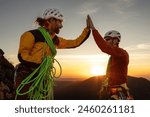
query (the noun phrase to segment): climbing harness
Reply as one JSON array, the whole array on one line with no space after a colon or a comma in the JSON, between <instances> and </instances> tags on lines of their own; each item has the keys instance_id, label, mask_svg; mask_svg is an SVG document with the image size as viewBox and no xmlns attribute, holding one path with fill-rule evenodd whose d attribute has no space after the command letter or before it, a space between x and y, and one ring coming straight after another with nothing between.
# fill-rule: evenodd
<instances>
[{"instance_id":1,"label":"climbing harness","mask_svg":"<svg viewBox=\"0 0 150 117\"><path fill-rule=\"evenodd\" d=\"M62 70L60 63L55 59L54 58L57 52L55 47L49 34L43 27L41 27L37 29L41 32L45 39L51 50L52 54L51 56L44 56L43 60L39 67L34 70L30 75L25 78L17 88L16 91L16 95L15 99L17 99L17 95L24 95L28 94L29 95L29 99L34 100L54 99L53 92L54 82L54 78L59 78L61 76ZM54 64L55 61L58 65L60 69L60 72L58 76L56 76L56 69L53 64ZM31 84L28 91L24 92L21 92L21 91L27 84Z\"/></svg>"}]
</instances>

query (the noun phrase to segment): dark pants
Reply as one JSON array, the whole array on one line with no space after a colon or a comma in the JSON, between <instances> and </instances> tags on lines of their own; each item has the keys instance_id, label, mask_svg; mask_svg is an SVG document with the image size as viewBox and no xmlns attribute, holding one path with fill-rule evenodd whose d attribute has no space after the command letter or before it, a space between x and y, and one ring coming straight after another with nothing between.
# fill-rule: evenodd
<instances>
[{"instance_id":1,"label":"dark pants","mask_svg":"<svg viewBox=\"0 0 150 117\"><path fill-rule=\"evenodd\" d=\"M16 66L15 79L15 89L17 89L17 88L25 78L33 72L35 68L31 68L27 66L20 64ZM28 94L24 95L17 95L16 99L19 100L28 100L29 98ZM31 82L30 84L26 84L22 89L20 92L20 93L24 93L24 92L28 91L31 85Z\"/></svg>"}]
</instances>

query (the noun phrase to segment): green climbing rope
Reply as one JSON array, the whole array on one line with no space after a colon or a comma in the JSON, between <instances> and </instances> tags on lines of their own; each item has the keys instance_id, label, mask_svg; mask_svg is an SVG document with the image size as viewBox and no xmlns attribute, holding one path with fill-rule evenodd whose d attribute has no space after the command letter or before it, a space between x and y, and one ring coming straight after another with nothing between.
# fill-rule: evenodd
<instances>
[{"instance_id":1,"label":"green climbing rope","mask_svg":"<svg viewBox=\"0 0 150 117\"><path fill-rule=\"evenodd\" d=\"M33 71L30 75L25 78L17 88L16 91L16 98L17 100L17 95L24 95L28 94L29 95L29 99L34 100L36 100L54 99L53 92L54 82L54 78L59 78L62 72L62 69L60 63L55 59L54 58L56 54L56 50L54 45L49 34L44 28L40 27L39 30L43 35L47 43L51 49L52 53L52 56L45 56L42 62L38 68ZM56 69L53 65L54 61L55 62L59 65L60 69L60 73L57 77L56 74ZM21 92L21 91L27 84L31 84L28 91L24 92Z\"/></svg>"}]
</instances>

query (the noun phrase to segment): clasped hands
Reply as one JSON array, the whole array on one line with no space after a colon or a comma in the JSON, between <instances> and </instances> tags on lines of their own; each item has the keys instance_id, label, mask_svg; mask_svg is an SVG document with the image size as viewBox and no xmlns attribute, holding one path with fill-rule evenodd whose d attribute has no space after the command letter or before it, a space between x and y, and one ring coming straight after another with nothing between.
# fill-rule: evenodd
<instances>
[{"instance_id":1,"label":"clasped hands","mask_svg":"<svg viewBox=\"0 0 150 117\"><path fill-rule=\"evenodd\" d=\"M95 30L95 28L92 20L90 16L88 14L87 17L86 21L87 25L87 29L88 28L92 30Z\"/></svg>"}]
</instances>

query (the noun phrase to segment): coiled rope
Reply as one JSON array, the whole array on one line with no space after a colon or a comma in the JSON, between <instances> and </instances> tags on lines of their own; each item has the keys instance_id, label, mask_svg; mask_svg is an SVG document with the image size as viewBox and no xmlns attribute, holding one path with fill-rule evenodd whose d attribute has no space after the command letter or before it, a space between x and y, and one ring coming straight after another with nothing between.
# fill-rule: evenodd
<instances>
[{"instance_id":1,"label":"coiled rope","mask_svg":"<svg viewBox=\"0 0 150 117\"><path fill-rule=\"evenodd\" d=\"M25 78L17 88L16 91L16 95L15 99L17 99L17 95L24 95L28 94L29 98L29 99L34 100L54 99L53 92L54 82L54 78L59 78L61 76L62 70L60 63L55 59L54 58L57 52L55 47L48 32L42 27L40 27L39 30L43 35L46 41L51 49L52 53L52 56L45 56L42 62L39 67L34 70L30 75ZM53 64L55 62L59 65L60 71L59 75L57 77L56 74L56 69ZM30 84L29 90L25 92L21 92L22 89L29 84Z\"/></svg>"}]
</instances>

